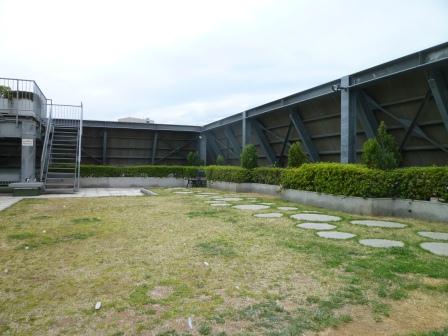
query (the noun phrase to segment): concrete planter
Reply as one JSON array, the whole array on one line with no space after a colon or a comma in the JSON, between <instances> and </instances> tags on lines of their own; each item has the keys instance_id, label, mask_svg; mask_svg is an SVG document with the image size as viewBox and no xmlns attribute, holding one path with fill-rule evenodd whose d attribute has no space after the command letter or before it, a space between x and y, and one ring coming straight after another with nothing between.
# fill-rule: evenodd
<instances>
[{"instance_id":1,"label":"concrete planter","mask_svg":"<svg viewBox=\"0 0 448 336\"><path fill-rule=\"evenodd\" d=\"M109 188L148 187L185 187L187 182L187 181L181 178L167 177L82 177L80 180L80 184L81 188Z\"/></svg>"},{"instance_id":2,"label":"concrete planter","mask_svg":"<svg viewBox=\"0 0 448 336\"><path fill-rule=\"evenodd\" d=\"M307 205L309 205L361 215L380 216L405 217L435 221L448 222L448 203L443 203L436 201L420 201L403 199L381 198L368 198L334 195L307 191L286 189L281 190L280 186L252 183L215 182L208 182L208 187L235 192L252 192L280 196L282 199Z\"/></svg>"}]
</instances>

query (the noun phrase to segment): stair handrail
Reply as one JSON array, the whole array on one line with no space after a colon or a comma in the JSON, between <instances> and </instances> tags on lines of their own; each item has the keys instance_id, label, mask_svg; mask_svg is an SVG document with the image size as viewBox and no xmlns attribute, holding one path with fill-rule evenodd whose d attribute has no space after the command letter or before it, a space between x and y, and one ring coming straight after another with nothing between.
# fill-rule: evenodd
<instances>
[{"instance_id":1,"label":"stair handrail","mask_svg":"<svg viewBox=\"0 0 448 336\"><path fill-rule=\"evenodd\" d=\"M50 109L48 117L46 121L46 128L44 142L42 150L41 160L40 171L40 179L41 183L43 181L44 173L46 172L48 165L48 155L49 157L48 147L50 136L51 133L53 128L52 113L52 102L48 105L50 105Z\"/></svg>"},{"instance_id":2,"label":"stair handrail","mask_svg":"<svg viewBox=\"0 0 448 336\"><path fill-rule=\"evenodd\" d=\"M80 110L80 117L78 131L77 144L76 155L75 176L75 191L79 191L80 181L80 173L81 153L81 143L82 139L83 123L83 104L81 101Z\"/></svg>"}]
</instances>

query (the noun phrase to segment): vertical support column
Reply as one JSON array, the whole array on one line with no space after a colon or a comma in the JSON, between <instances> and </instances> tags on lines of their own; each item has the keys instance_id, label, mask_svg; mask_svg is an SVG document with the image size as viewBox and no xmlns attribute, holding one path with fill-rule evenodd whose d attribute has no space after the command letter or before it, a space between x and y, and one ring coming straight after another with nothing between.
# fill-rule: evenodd
<instances>
[{"instance_id":1,"label":"vertical support column","mask_svg":"<svg viewBox=\"0 0 448 336\"><path fill-rule=\"evenodd\" d=\"M251 122L247 117L247 112L245 111L241 114L243 114L242 119L242 147L243 149L246 145L251 143L251 135L252 127Z\"/></svg>"},{"instance_id":2,"label":"vertical support column","mask_svg":"<svg viewBox=\"0 0 448 336\"><path fill-rule=\"evenodd\" d=\"M158 140L158 133L159 132L155 131L153 140L152 149L151 164L153 164L155 163L156 155Z\"/></svg>"},{"instance_id":3,"label":"vertical support column","mask_svg":"<svg viewBox=\"0 0 448 336\"><path fill-rule=\"evenodd\" d=\"M21 181L24 182L28 179L33 182L35 178L36 145L36 123L33 121L27 121L23 120L22 123L21 163Z\"/></svg>"},{"instance_id":4,"label":"vertical support column","mask_svg":"<svg viewBox=\"0 0 448 336\"><path fill-rule=\"evenodd\" d=\"M102 144L102 164L107 164L107 129L105 128L103 129Z\"/></svg>"},{"instance_id":5,"label":"vertical support column","mask_svg":"<svg viewBox=\"0 0 448 336\"><path fill-rule=\"evenodd\" d=\"M340 159L342 163L352 163L356 161L356 99L355 92L351 92L349 89L349 76L341 78L341 131L340 139L341 143L341 153Z\"/></svg>"},{"instance_id":6,"label":"vertical support column","mask_svg":"<svg viewBox=\"0 0 448 336\"><path fill-rule=\"evenodd\" d=\"M207 161L207 138L204 132L199 135L199 154L200 158L204 165L206 165Z\"/></svg>"}]
</instances>

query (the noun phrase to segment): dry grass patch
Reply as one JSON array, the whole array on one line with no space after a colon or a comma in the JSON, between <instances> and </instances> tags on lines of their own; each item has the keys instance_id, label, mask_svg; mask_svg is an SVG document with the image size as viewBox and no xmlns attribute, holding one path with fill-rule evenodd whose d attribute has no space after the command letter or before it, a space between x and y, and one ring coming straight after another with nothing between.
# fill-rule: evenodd
<instances>
[{"instance_id":1,"label":"dry grass patch","mask_svg":"<svg viewBox=\"0 0 448 336\"><path fill-rule=\"evenodd\" d=\"M363 321L380 326L402 324L409 318L414 320L406 332L428 330L430 326L443 327L443 323L437 324L446 315L428 314L424 321L414 318L410 307L414 304L430 312L448 298L448 260L423 251L417 245L426 239L415 234L419 230L445 230L442 224L406 220L407 228L398 230L358 227L348 222L361 216L318 210L344 218L337 225L341 231L356 233L359 238L376 237L402 240L406 244L404 249L376 250L359 245L356 240L336 241L319 238L311 231L297 229L297 221L287 217L268 220L254 217L253 213L230 208L211 208L202 198L160 189L158 197L137 197L41 199L25 200L0 213L0 307L0 333L26 335L70 334L143 335L176 335L180 334L207 335L295 335L352 330ZM273 207L295 205L301 210L315 209L285 202L275 198L255 195L262 202L276 203ZM97 300L104 304L100 310L93 310ZM193 322L193 330L186 323L190 316ZM366 329L363 333L367 335L374 331Z\"/></svg>"}]
</instances>

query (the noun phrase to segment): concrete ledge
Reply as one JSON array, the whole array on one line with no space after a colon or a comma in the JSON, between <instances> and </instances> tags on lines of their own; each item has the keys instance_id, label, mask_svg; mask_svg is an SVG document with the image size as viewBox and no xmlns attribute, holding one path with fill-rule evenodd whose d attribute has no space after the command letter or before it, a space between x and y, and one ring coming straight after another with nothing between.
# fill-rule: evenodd
<instances>
[{"instance_id":1,"label":"concrete ledge","mask_svg":"<svg viewBox=\"0 0 448 336\"><path fill-rule=\"evenodd\" d=\"M235 192L252 192L277 196L281 197L282 199L303 204L356 214L375 216L405 217L433 221L448 222L448 203L443 203L435 201L422 201L402 199L382 198L367 198L347 196L333 195L307 191L286 189L281 190L279 186L253 183L212 182L208 182L208 187Z\"/></svg>"},{"instance_id":2,"label":"concrete ledge","mask_svg":"<svg viewBox=\"0 0 448 336\"><path fill-rule=\"evenodd\" d=\"M120 188L143 187L185 187L187 182L187 181L181 178L167 177L82 177L80 180L80 188Z\"/></svg>"}]
</instances>

